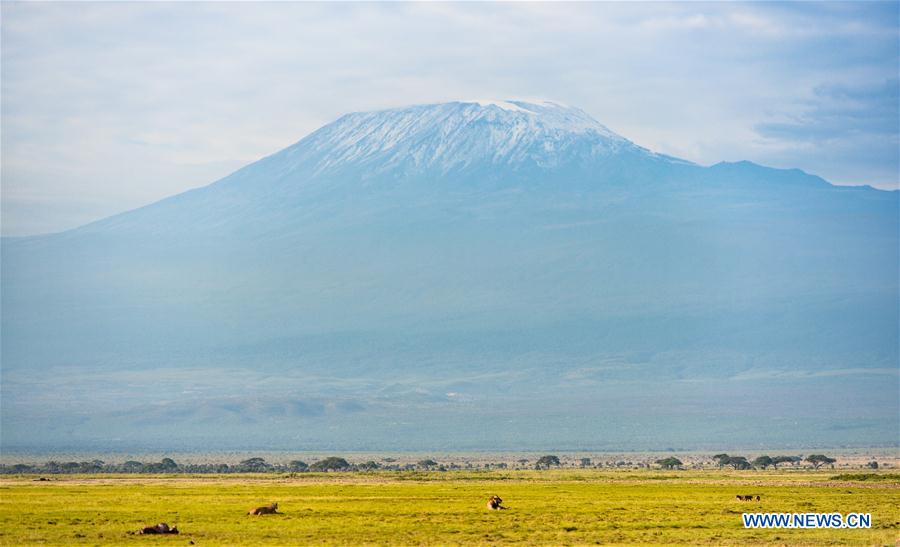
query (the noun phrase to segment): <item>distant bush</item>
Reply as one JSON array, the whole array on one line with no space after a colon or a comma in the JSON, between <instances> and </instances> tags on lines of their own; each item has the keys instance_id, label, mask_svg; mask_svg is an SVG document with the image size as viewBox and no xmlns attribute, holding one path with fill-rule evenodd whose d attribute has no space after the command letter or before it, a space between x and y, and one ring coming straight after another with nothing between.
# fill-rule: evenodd
<instances>
[{"instance_id":1,"label":"distant bush","mask_svg":"<svg viewBox=\"0 0 900 547\"><path fill-rule=\"evenodd\" d=\"M289 469L294 472L304 472L309 469L309 465L304 462L300 460L292 460L288 465Z\"/></svg>"},{"instance_id":2,"label":"distant bush","mask_svg":"<svg viewBox=\"0 0 900 547\"><path fill-rule=\"evenodd\" d=\"M683 462L677 458L673 457L668 457L663 459L658 460L657 459L655 463L661 466L666 469L673 469L682 466Z\"/></svg>"},{"instance_id":3,"label":"distant bush","mask_svg":"<svg viewBox=\"0 0 900 547\"><path fill-rule=\"evenodd\" d=\"M254 457L241 461L238 466L240 470L247 472L265 472L272 469L272 465L268 464L263 458L258 457Z\"/></svg>"},{"instance_id":4,"label":"distant bush","mask_svg":"<svg viewBox=\"0 0 900 547\"><path fill-rule=\"evenodd\" d=\"M773 467L777 468L778 464L785 463L790 463L793 465L798 463L803 459L798 456L777 456L772 459L772 463Z\"/></svg>"},{"instance_id":5,"label":"distant bush","mask_svg":"<svg viewBox=\"0 0 900 547\"><path fill-rule=\"evenodd\" d=\"M381 465L374 461L371 460L357 466L357 469L361 471L373 471L381 468Z\"/></svg>"},{"instance_id":6,"label":"distant bush","mask_svg":"<svg viewBox=\"0 0 900 547\"><path fill-rule=\"evenodd\" d=\"M807 457L805 460L813 465L816 470L822 465L835 463L837 460L821 454L815 454Z\"/></svg>"},{"instance_id":7,"label":"distant bush","mask_svg":"<svg viewBox=\"0 0 900 547\"><path fill-rule=\"evenodd\" d=\"M314 463L310 466L310 470L319 472L330 471L340 471L349 470L351 466L345 459L338 457L329 457L325 459Z\"/></svg>"},{"instance_id":8,"label":"distant bush","mask_svg":"<svg viewBox=\"0 0 900 547\"><path fill-rule=\"evenodd\" d=\"M535 465L535 469L548 469L552 466L560 466L560 461L558 457L554 455L545 455L538 460Z\"/></svg>"},{"instance_id":9,"label":"distant bush","mask_svg":"<svg viewBox=\"0 0 900 547\"><path fill-rule=\"evenodd\" d=\"M121 465L124 472L133 473L138 473L143 470L144 464L138 461L130 460Z\"/></svg>"},{"instance_id":10,"label":"distant bush","mask_svg":"<svg viewBox=\"0 0 900 547\"><path fill-rule=\"evenodd\" d=\"M858 473L854 474L841 474L828 478L831 480L854 481L872 481L895 482L900 482L900 474L892 473Z\"/></svg>"},{"instance_id":11,"label":"distant bush","mask_svg":"<svg viewBox=\"0 0 900 547\"><path fill-rule=\"evenodd\" d=\"M718 454L712 457L720 468L727 465L733 466L732 467L737 470L743 470L752 468L750 463L744 456L731 456L724 454Z\"/></svg>"}]
</instances>

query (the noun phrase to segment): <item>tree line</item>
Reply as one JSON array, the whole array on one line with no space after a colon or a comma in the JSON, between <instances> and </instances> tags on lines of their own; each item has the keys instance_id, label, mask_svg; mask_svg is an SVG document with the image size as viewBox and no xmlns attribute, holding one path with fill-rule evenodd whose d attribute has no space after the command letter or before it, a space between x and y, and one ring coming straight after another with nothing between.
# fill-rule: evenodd
<instances>
[{"instance_id":1,"label":"tree line","mask_svg":"<svg viewBox=\"0 0 900 547\"><path fill-rule=\"evenodd\" d=\"M718 467L723 467L730 466L737 470L742 470L754 468L758 468L765 469L769 467L777 468L779 464L789 464L795 466L803 462L810 463L816 470L823 465L829 465L834 464L837 460L822 454L817 454L809 455L804 459L802 455L798 456L779 456L771 457L767 455L761 455L750 462L746 457L740 456L733 456L724 453L714 455L712 459L715 461Z\"/></svg>"},{"instance_id":2,"label":"tree line","mask_svg":"<svg viewBox=\"0 0 900 547\"><path fill-rule=\"evenodd\" d=\"M837 460L822 454L809 455L805 459L801 456L781 456L771 457L767 455L760 456L751 461L743 456L731 456L725 453L716 455L712 458L720 468L730 466L737 470L745 470L755 468L765 469L769 467L777 468L779 464L788 463L795 466L805 461L813 465L814 469L818 469L823 465L833 465ZM554 455L548 455L540 458L535 465L535 469L547 469L561 466L559 458ZM667 457L654 461L664 469L679 469L684 465L682 461L675 457ZM581 467L590 467L592 461L588 458L581 458ZM873 462L867 466L877 469L877 463Z\"/></svg>"},{"instance_id":3,"label":"tree line","mask_svg":"<svg viewBox=\"0 0 900 547\"><path fill-rule=\"evenodd\" d=\"M461 465L456 463L442 464L432 459L424 459L414 463L399 464L394 458L384 458L379 462L372 460L361 463L351 463L341 457L332 456L308 464L301 460L293 460L287 463L270 463L260 457L254 457L243 460L236 464L214 463L178 463L167 457L158 462L145 462L130 460L123 463L108 463L101 460L59 462L51 461L41 464L24 464L0 465L0 474L79 474L102 473L188 473L192 474L215 473L297 473L345 471L349 472L388 471L436 471L484 469L508 469L507 463L485 463L477 466L467 462ZM781 464L799 465L805 462L818 469L823 465L835 464L836 460L821 453L807 456L760 456L751 461L743 456L734 456L723 453L711 457L718 467L732 467L737 470L776 468ZM562 467L561 459L555 455L544 455L533 464L534 469L543 470ZM685 464L675 456L655 460L655 463L665 469L679 469ZM579 466L583 468L600 467L588 458L580 458ZM529 459L520 459L516 461L522 468L530 464ZM621 461L609 466L622 467L632 463ZM867 465L877 469L877 463L873 462ZM637 464L641 467L650 467L644 464Z\"/></svg>"},{"instance_id":4,"label":"tree line","mask_svg":"<svg viewBox=\"0 0 900 547\"><path fill-rule=\"evenodd\" d=\"M278 463L270 463L260 457L251 457L236 464L216 463L179 463L170 458L164 458L158 462L144 462L132 460L121 463L108 463L98 459L77 462L73 461L65 462L51 461L41 464L24 464L0 465L0 474L49 474L132 473L186 473L190 474L217 473L290 473L352 471L445 471L453 469L472 469L473 465L441 464L431 459L424 459L414 463L398 464L394 458L385 458L381 462L371 461L354 464L341 457L329 457L309 464L301 460L292 460L286 464ZM507 467L505 463L498 464L485 464L484 468L502 469Z\"/></svg>"}]
</instances>

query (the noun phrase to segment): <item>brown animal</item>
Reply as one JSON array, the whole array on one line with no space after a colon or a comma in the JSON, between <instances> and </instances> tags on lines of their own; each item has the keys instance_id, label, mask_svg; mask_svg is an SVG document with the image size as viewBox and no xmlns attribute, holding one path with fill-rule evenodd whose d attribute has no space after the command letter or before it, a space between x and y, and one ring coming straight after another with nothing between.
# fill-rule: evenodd
<instances>
[{"instance_id":1,"label":"brown animal","mask_svg":"<svg viewBox=\"0 0 900 547\"><path fill-rule=\"evenodd\" d=\"M756 496L756 500L757 502L761 501L761 496L759 495Z\"/></svg>"},{"instance_id":2,"label":"brown animal","mask_svg":"<svg viewBox=\"0 0 900 547\"><path fill-rule=\"evenodd\" d=\"M138 531L138 534L179 534L178 528L174 526L170 528L166 523L159 523L158 525L145 527Z\"/></svg>"},{"instance_id":3,"label":"brown animal","mask_svg":"<svg viewBox=\"0 0 900 547\"><path fill-rule=\"evenodd\" d=\"M487 508L493 510L503 510L508 509L502 505L502 499L498 496L495 495L488 499Z\"/></svg>"},{"instance_id":4,"label":"brown animal","mask_svg":"<svg viewBox=\"0 0 900 547\"><path fill-rule=\"evenodd\" d=\"M753 499L753 495L737 495L736 498L740 501L752 501Z\"/></svg>"},{"instance_id":5,"label":"brown animal","mask_svg":"<svg viewBox=\"0 0 900 547\"><path fill-rule=\"evenodd\" d=\"M248 515L258 515L256 516L267 514L277 514L277 503L273 503L267 506L257 507L248 511Z\"/></svg>"}]
</instances>

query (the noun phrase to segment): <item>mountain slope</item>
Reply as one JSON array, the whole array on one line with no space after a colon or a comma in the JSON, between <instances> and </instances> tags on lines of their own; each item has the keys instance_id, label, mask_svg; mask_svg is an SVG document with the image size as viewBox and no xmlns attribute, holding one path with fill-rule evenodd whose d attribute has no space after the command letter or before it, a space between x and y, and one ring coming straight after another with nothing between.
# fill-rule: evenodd
<instances>
[{"instance_id":1,"label":"mountain slope","mask_svg":"<svg viewBox=\"0 0 900 547\"><path fill-rule=\"evenodd\" d=\"M446 198L446 191L485 192L514 188L522 184L538 186L564 182L571 193L585 178L609 184L659 181L659 175L694 171L694 164L649 152L607 129L580 110L550 103L498 102L483 106L478 103L453 103L417 106L376 112L348 114L318 130L288 148L252 164L211 185L82 228L75 231L108 231L128 229L165 231L170 224L181 230L189 228L203 230L208 216L215 232L220 232L222 222L242 223L240 218L260 214L268 225L278 222L273 215L286 208L292 219L329 200L363 199L373 191L400 199Z\"/></svg>"},{"instance_id":2,"label":"mountain slope","mask_svg":"<svg viewBox=\"0 0 900 547\"><path fill-rule=\"evenodd\" d=\"M898 192L838 187L799 171L771 169L745 162L704 167L650 152L615 134L579 110L549 103L506 101L427 105L347 116L209 186L61 234L3 240L3 444L137 442L134 431L163 430L171 441L228 447L234 438L281 447L379 448L405 439L410 448L483 448L505 437L512 448L570 445L643 449L665 446L712 447L721 442L839 444L891 442L897 427ZM765 418L796 423L803 429L773 433L770 425L731 407L735 396L747 401Z\"/></svg>"}]
</instances>

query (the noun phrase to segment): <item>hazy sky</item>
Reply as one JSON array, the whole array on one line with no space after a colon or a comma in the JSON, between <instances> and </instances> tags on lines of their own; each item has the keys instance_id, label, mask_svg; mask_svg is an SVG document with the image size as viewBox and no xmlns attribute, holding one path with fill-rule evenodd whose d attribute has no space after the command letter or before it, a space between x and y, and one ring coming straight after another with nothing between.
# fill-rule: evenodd
<instances>
[{"instance_id":1,"label":"hazy sky","mask_svg":"<svg viewBox=\"0 0 900 547\"><path fill-rule=\"evenodd\" d=\"M531 3L527 4L105 3L2 3L2 233L7 236L63 230L211 182L240 166L281 149L345 112L460 99L544 98L578 106L615 131L648 148L705 164L742 158L777 167L798 167L836 183L898 188L898 29L898 3Z\"/></svg>"}]
</instances>

